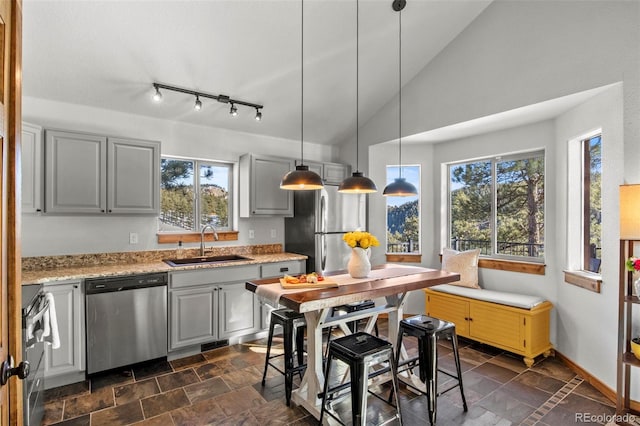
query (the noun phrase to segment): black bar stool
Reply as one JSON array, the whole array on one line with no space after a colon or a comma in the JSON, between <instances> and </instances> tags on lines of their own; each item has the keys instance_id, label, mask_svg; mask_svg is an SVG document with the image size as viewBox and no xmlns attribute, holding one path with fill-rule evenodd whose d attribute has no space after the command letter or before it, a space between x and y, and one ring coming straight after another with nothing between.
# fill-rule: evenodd
<instances>
[{"instance_id":1,"label":"black bar stool","mask_svg":"<svg viewBox=\"0 0 640 426\"><path fill-rule=\"evenodd\" d=\"M304 331L306 324L304 314L296 312L290 309L278 309L271 312L267 349L265 359L265 363L262 381L262 386L264 386L268 367L272 367L285 376L285 393L287 406L291 405L290 404L293 383L293 374L299 373L301 377L306 367L303 357ZM283 329L283 339L284 353L272 356L270 355L275 325L280 325ZM284 371L272 363L271 360L284 355ZM294 331L295 333L295 343L298 366L294 366Z\"/></svg>"},{"instance_id":2,"label":"black bar stool","mask_svg":"<svg viewBox=\"0 0 640 426\"><path fill-rule=\"evenodd\" d=\"M397 348L401 347L403 335L418 337L418 356L408 360L399 361L400 350L397 351L396 362L398 366L398 374L399 380L418 391L427 395L428 399L428 407L430 423L434 425L436 421L437 397L454 388L459 386L464 410L467 411L467 405L463 389L463 385L456 333L454 323L423 315L418 315L400 321ZM437 338L446 337L451 340L457 375L438 369ZM409 382L404 381L399 373L409 370L413 371L417 360L419 364L419 376L421 381L426 384L425 391L414 386ZM437 386L437 375L439 371L457 380L456 384L438 393ZM401 369L404 365L406 368Z\"/></svg>"},{"instance_id":3,"label":"black bar stool","mask_svg":"<svg viewBox=\"0 0 640 426\"><path fill-rule=\"evenodd\" d=\"M345 314L375 307L375 303L372 299L363 301L355 302L338 306L332 308L331 316L337 316L335 315ZM360 320L355 320L347 323L348 328L354 333L358 331L358 325ZM324 356L327 357L329 346L329 342L331 339L333 326L327 327L327 344ZM379 337L379 331L377 321L374 325L375 335Z\"/></svg>"},{"instance_id":4,"label":"black bar stool","mask_svg":"<svg viewBox=\"0 0 640 426\"><path fill-rule=\"evenodd\" d=\"M391 371L393 389L391 394L395 396L396 418L402 423L398 394L398 386L393 348L391 343L377 337L364 332L359 332L330 341L325 372L325 380L320 417L320 425L325 413L344 425L338 416L328 407L336 392L350 387L351 397L352 425L366 425L367 397L369 393L386 402L386 400L368 390L368 380L381 374ZM351 382L329 388L331 367L333 358L348 364ZM370 367L386 362L390 365L369 373Z\"/></svg>"}]
</instances>

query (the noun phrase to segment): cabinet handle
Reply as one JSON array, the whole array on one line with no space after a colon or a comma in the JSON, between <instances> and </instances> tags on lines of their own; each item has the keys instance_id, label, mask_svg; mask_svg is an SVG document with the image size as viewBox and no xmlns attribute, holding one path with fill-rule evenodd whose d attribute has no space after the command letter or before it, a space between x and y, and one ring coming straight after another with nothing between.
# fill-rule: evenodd
<instances>
[{"instance_id":1,"label":"cabinet handle","mask_svg":"<svg viewBox=\"0 0 640 426\"><path fill-rule=\"evenodd\" d=\"M112 213L112 210L110 209L107 211L110 213Z\"/></svg>"},{"instance_id":2,"label":"cabinet handle","mask_svg":"<svg viewBox=\"0 0 640 426\"><path fill-rule=\"evenodd\" d=\"M280 272L288 272L289 270L289 268L287 267L281 267L280 270Z\"/></svg>"},{"instance_id":3,"label":"cabinet handle","mask_svg":"<svg viewBox=\"0 0 640 426\"><path fill-rule=\"evenodd\" d=\"M101 209L101 212L103 213L106 211L103 209Z\"/></svg>"},{"instance_id":4,"label":"cabinet handle","mask_svg":"<svg viewBox=\"0 0 640 426\"><path fill-rule=\"evenodd\" d=\"M43 210L39 209L36 209L36 212L40 212Z\"/></svg>"},{"instance_id":5,"label":"cabinet handle","mask_svg":"<svg viewBox=\"0 0 640 426\"><path fill-rule=\"evenodd\" d=\"M73 287L77 289L78 287L78 285L73 285Z\"/></svg>"}]
</instances>

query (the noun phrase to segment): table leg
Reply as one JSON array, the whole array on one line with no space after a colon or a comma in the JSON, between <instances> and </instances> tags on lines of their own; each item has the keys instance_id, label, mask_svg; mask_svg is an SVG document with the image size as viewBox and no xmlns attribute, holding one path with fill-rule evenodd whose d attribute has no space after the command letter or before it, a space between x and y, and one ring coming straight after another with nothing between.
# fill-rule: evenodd
<instances>
[{"instance_id":1,"label":"table leg","mask_svg":"<svg viewBox=\"0 0 640 426\"><path fill-rule=\"evenodd\" d=\"M307 367L299 388L293 391L292 396L292 400L297 404L303 407L318 419L319 417L321 400L317 398L318 393L323 389L324 380L323 367L322 344L322 327L319 321L324 311L305 312L305 317L307 325Z\"/></svg>"}]
</instances>

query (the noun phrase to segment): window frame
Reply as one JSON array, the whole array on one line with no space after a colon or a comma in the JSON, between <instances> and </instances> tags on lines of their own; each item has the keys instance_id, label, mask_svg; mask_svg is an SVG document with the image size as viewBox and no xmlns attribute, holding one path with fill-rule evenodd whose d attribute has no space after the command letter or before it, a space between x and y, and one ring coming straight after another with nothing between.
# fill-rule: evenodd
<instances>
[{"instance_id":1,"label":"window frame","mask_svg":"<svg viewBox=\"0 0 640 426\"><path fill-rule=\"evenodd\" d=\"M581 244L581 262L580 269L582 272L600 274L599 267L597 271L590 271L591 231L590 223L591 221L591 201L590 197L591 181L591 157L590 142L596 138L600 138L601 162L602 160L602 144L603 140L601 132L597 132L586 137L580 138L581 162L581 213L581 234L580 238ZM599 172L602 176L602 164ZM601 254L599 259L603 259Z\"/></svg>"},{"instance_id":2,"label":"window frame","mask_svg":"<svg viewBox=\"0 0 640 426\"><path fill-rule=\"evenodd\" d=\"M202 212L200 211L201 203L201 187L200 170L201 166L225 167L228 172L228 203L227 207L228 225L223 227L216 226L216 230L223 232L233 231L235 228L235 220L234 209L236 196L234 180L235 168L235 163L226 161L196 158L168 155L162 155L160 160L167 160L188 161L193 163L193 180L194 196L192 201L193 205L194 223L194 229L190 230L186 229L171 231L158 229L158 234L169 235L175 234L200 233L203 225L201 222ZM162 179L159 186L162 192Z\"/></svg>"},{"instance_id":3,"label":"window frame","mask_svg":"<svg viewBox=\"0 0 640 426\"><path fill-rule=\"evenodd\" d=\"M446 240L442 247L451 247L452 235L451 168L457 166L465 164L485 162L490 162L491 174L491 195L490 206L491 210L489 215L490 225L490 245L491 253L479 255L484 259L489 259L502 260L510 262L545 264L545 258L546 252L540 257L507 255L498 253L498 233L497 220L498 216L497 207L498 203L497 194L497 163L505 161L515 161L534 158L539 156L542 157L544 170L543 185L545 189L544 195L543 220L543 228L546 232L547 213L547 160L545 147L536 149L513 153L508 153L484 157L461 160L446 163L444 169L446 180L446 193L444 199L446 203L446 215L447 219L445 236ZM543 236L543 241L546 241L546 233Z\"/></svg>"},{"instance_id":4,"label":"window frame","mask_svg":"<svg viewBox=\"0 0 640 426\"><path fill-rule=\"evenodd\" d=\"M417 196L418 214L418 238L419 250L412 252L391 252L387 251L389 245L387 236L388 234L388 197L384 197L385 224L384 247L386 256L421 256L422 252L422 216L421 212L422 192L422 164L387 164L385 167L385 180L388 184L390 176L392 183L399 175L391 176L388 175L389 168L397 168L402 169L402 176L405 177L405 169L412 167L417 167L418 173L418 183L417 188L418 192Z\"/></svg>"}]
</instances>

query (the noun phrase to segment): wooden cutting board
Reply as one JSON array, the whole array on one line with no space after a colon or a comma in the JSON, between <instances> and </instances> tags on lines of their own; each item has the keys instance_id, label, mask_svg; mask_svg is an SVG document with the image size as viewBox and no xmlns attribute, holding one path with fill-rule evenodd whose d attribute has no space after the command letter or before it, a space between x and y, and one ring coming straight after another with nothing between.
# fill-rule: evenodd
<instances>
[{"instance_id":1,"label":"wooden cutting board","mask_svg":"<svg viewBox=\"0 0 640 426\"><path fill-rule=\"evenodd\" d=\"M287 283L284 278L280 278L280 282L283 289L300 289L323 288L327 288L338 287L338 283L326 278L322 281L315 283Z\"/></svg>"}]
</instances>

